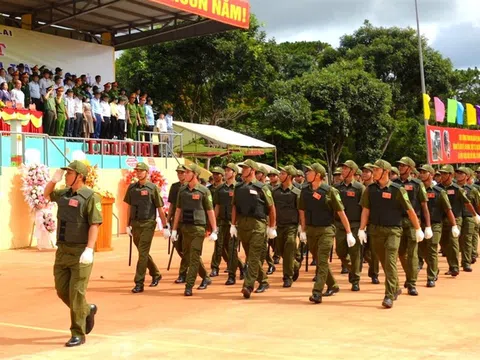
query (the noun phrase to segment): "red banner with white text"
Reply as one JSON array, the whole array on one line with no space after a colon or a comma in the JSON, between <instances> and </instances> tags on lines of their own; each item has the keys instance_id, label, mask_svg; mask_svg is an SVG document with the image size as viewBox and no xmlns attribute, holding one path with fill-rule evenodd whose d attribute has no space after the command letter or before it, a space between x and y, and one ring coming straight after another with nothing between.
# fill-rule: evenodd
<instances>
[{"instance_id":1,"label":"red banner with white text","mask_svg":"<svg viewBox=\"0 0 480 360\"><path fill-rule=\"evenodd\" d=\"M241 28L249 29L250 13L250 5L248 0L150 0L148 1L166 5L172 8L184 11Z\"/></svg>"},{"instance_id":2,"label":"red banner with white text","mask_svg":"<svg viewBox=\"0 0 480 360\"><path fill-rule=\"evenodd\" d=\"M469 130L457 128L449 128L433 126L427 126L427 148L429 160L431 164L475 163L480 163L480 130Z\"/></svg>"}]
</instances>

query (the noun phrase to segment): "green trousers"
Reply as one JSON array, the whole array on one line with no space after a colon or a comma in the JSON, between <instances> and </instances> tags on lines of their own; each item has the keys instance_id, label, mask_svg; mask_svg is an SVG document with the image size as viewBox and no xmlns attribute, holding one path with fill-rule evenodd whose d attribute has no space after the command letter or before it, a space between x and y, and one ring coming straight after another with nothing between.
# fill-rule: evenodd
<instances>
[{"instance_id":1,"label":"green trousers","mask_svg":"<svg viewBox=\"0 0 480 360\"><path fill-rule=\"evenodd\" d=\"M473 239L475 232L475 222L473 217L464 217L462 222L461 233L459 239L459 243L461 254L461 263L462 267L470 267L472 262L473 244Z\"/></svg>"},{"instance_id":2,"label":"green trousers","mask_svg":"<svg viewBox=\"0 0 480 360\"><path fill-rule=\"evenodd\" d=\"M418 248L419 256L424 259L427 265L427 280L434 281L437 275L438 269L438 247L442 233L442 229L443 227L442 223L433 223L431 224L433 235L432 239L425 239L418 244ZM422 229L425 230L425 226L423 224Z\"/></svg>"},{"instance_id":3,"label":"green trousers","mask_svg":"<svg viewBox=\"0 0 480 360\"><path fill-rule=\"evenodd\" d=\"M283 258L282 264L283 268L283 274L284 280L289 278L291 281L295 270L299 270L300 264L295 259L295 254L297 247L297 243L296 241L298 229L298 225L292 225L288 226L277 226L276 248L279 256Z\"/></svg>"},{"instance_id":4,"label":"green trousers","mask_svg":"<svg viewBox=\"0 0 480 360\"><path fill-rule=\"evenodd\" d=\"M374 278L378 278L379 274L379 267L380 267L379 263L379 259L372 244L371 237L370 226L368 226L367 229L367 242L364 247L364 255L365 259L367 262L369 267L368 270L368 276L373 279Z\"/></svg>"},{"instance_id":5,"label":"green trousers","mask_svg":"<svg viewBox=\"0 0 480 360\"><path fill-rule=\"evenodd\" d=\"M137 140L137 120L133 121L132 120L132 124L128 123L127 126L127 138L129 138L133 140Z\"/></svg>"},{"instance_id":6,"label":"green trousers","mask_svg":"<svg viewBox=\"0 0 480 360\"><path fill-rule=\"evenodd\" d=\"M60 115L57 117L56 126L55 135L61 137L63 137L64 136L66 120L66 116L64 115Z\"/></svg>"},{"instance_id":7,"label":"green trousers","mask_svg":"<svg viewBox=\"0 0 480 360\"><path fill-rule=\"evenodd\" d=\"M313 288L312 293L321 295L326 284L328 289L334 288L338 286L334 278L328 263L330 251L335 237L335 226L331 225L326 227L314 226L307 226L306 231L309 248L312 252L316 254L315 258L317 262L316 273L317 279Z\"/></svg>"},{"instance_id":8,"label":"green trousers","mask_svg":"<svg viewBox=\"0 0 480 360\"><path fill-rule=\"evenodd\" d=\"M85 337L86 318L90 312L90 308L85 297L87 287L93 264L88 265L79 263L80 257L85 249L85 245L67 245L58 243L58 248L55 255L54 274L55 287L58 297L70 308L71 325L70 330L72 336L81 337Z\"/></svg>"},{"instance_id":9,"label":"green trousers","mask_svg":"<svg viewBox=\"0 0 480 360\"><path fill-rule=\"evenodd\" d=\"M245 265L238 256L238 253L239 241L238 237L234 238L233 238L229 236L228 247L228 262L227 260L228 267L228 276L235 279L236 277L236 272L237 268L241 271L243 271Z\"/></svg>"},{"instance_id":10,"label":"green trousers","mask_svg":"<svg viewBox=\"0 0 480 360\"><path fill-rule=\"evenodd\" d=\"M402 224L402 229L403 229L400 241L400 245L398 250L398 254L401 262L402 267L405 272L406 276L406 283L408 287L415 287L418 275L418 267L419 263L418 256L418 244L416 240L416 235L415 230L409 218L404 218Z\"/></svg>"},{"instance_id":11,"label":"green trousers","mask_svg":"<svg viewBox=\"0 0 480 360\"><path fill-rule=\"evenodd\" d=\"M459 237L454 237L451 231L451 226L448 219L444 219L443 222L442 234L440 242L442 249L445 253L449 267L449 271L459 271ZM460 217L456 219L456 223L460 230L462 227L463 219Z\"/></svg>"},{"instance_id":12,"label":"green trousers","mask_svg":"<svg viewBox=\"0 0 480 360\"><path fill-rule=\"evenodd\" d=\"M156 226L156 220L134 220L132 223L132 229L133 241L138 250L138 259L134 281L136 285L144 286L146 271L148 267L149 275L153 277L160 276L160 272L149 253L150 253L151 246Z\"/></svg>"},{"instance_id":13,"label":"green trousers","mask_svg":"<svg viewBox=\"0 0 480 360\"><path fill-rule=\"evenodd\" d=\"M245 251L248 268L244 281L243 287L247 287L253 289L256 280L261 284L268 284L268 278L262 267L262 258L266 251L266 223L250 217L241 217L238 221L237 226L238 236Z\"/></svg>"},{"instance_id":14,"label":"green trousers","mask_svg":"<svg viewBox=\"0 0 480 360\"><path fill-rule=\"evenodd\" d=\"M351 228L352 233L357 241L353 247L348 247L346 236L346 232L342 225L337 225L336 228L336 232L335 236L336 240L336 252L338 256L342 262L342 267L345 266L349 271L349 282L352 284L358 284L360 280L362 261L362 247L360 242L358 239L358 232L359 228Z\"/></svg>"},{"instance_id":15,"label":"green trousers","mask_svg":"<svg viewBox=\"0 0 480 360\"><path fill-rule=\"evenodd\" d=\"M185 278L187 273L188 267L188 258L184 256L183 249L183 237L181 229L181 225L179 228L178 235L178 239L173 244L174 249L176 250L181 259L179 270L179 276L184 276Z\"/></svg>"},{"instance_id":16,"label":"green trousers","mask_svg":"<svg viewBox=\"0 0 480 360\"><path fill-rule=\"evenodd\" d=\"M188 259L188 268L185 287L191 289L194 285L198 274L203 279L209 279L207 272L201 257L205 235L205 227L193 225L188 225L182 224L181 228L183 236L183 255Z\"/></svg>"},{"instance_id":17,"label":"green trousers","mask_svg":"<svg viewBox=\"0 0 480 360\"><path fill-rule=\"evenodd\" d=\"M230 224L222 224L218 226L218 238L216 242L215 241L214 251L212 255L211 266L211 270L219 270L220 265L222 257L228 265L228 248L230 237Z\"/></svg>"},{"instance_id":18,"label":"green trousers","mask_svg":"<svg viewBox=\"0 0 480 360\"><path fill-rule=\"evenodd\" d=\"M472 246L472 258L475 258L475 260L478 256L478 247L479 233L479 229L480 231L479 225L475 225L474 236L473 235Z\"/></svg>"},{"instance_id":19,"label":"green trousers","mask_svg":"<svg viewBox=\"0 0 480 360\"><path fill-rule=\"evenodd\" d=\"M398 251L400 244L400 240L402 233L402 227L387 227L376 225L369 225L372 244L381 264L385 274L385 296L392 300L394 299L396 292L400 289L399 284L397 266Z\"/></svg>"}]
</instances>

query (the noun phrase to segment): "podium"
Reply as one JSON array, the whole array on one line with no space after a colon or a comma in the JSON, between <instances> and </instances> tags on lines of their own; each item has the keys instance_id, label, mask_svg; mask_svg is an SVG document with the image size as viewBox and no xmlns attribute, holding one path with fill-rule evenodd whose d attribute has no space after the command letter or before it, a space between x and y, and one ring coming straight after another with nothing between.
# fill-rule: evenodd
<instances>
[{"instance_id":1,"label":"podium","mask_svg":"<svg viewBox=\"0 0 480 360\"><path fill-rule=\"evenodd\" d=\"M102 204L102 212L103 222L99 229L98 237L96 243L95 248L95 252L101 252L112 251L113 249L111 245L112 237L112 227L113 209L113 205L116 199L110 198L102 197L101 206Z\"/></svg>"}]
</instances>

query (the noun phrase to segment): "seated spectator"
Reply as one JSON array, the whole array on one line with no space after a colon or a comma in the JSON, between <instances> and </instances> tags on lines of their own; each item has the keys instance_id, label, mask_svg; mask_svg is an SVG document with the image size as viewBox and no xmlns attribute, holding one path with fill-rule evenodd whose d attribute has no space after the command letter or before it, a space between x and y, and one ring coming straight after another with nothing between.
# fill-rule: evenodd
<instances>
[{"instance_id":1,"label":"seated spectator","mask_svg":"<svg viewBox=\"0 0 480 360\"><path fill-rule=\"evenodd\" d=\"M8 90L8 86L7 82L4 82L0 84L0 101L3 101L1 102L6 103L7 101L11 101L11 98L10 93Z\"/></svg>"},{"instance_id":2,"label":"seated spectator","mask_svg":"<svg viewBox=\"0 0 480 360\"><path fill-rule=\"evenodd\" d=\"M16 80L14 84L14 88L12 89L10 93L11 97L11 100L16 108L24 108L25 96L25 95L21 90L22 85L21 81L17 80Z\"/></svg>"}]
</instances>

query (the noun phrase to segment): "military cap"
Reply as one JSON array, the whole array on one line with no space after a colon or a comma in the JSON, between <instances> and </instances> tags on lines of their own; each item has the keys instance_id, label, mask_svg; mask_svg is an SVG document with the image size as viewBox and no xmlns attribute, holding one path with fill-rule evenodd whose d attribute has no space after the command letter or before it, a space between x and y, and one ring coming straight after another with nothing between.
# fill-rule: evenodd
<instances>
[{"instance_id":1,"label":"military cap","mask_svg":"<svg viewBox=\"0 0 480 360\"><path fill-rule=\"evenodd\" d=\"M223 167L224 169L229 168L235 172L236 173L240 172L239 171L238 166L236 164L232 163L229 163Z\"/></svg>"},{"instance_id":2,"label":"military cap","mask_svg":"<svg viewBox=\"0 0 480 360\"><path fill-rule=\"evenodd\" d=\"M89 167L80 161L76 160L72 162L67 166L65 167L60 168L63 170L71 170L81 175L86 176L88 175L88 168Z\"/></svg>"},{"instance_id":3,"label":"military cap","mask_svg":"<svg viewBox=\"0 0 480 360\"><path fill-rule=\"evenodd\" d=\"M416 168L412 168L412 173L415 173L413 174L418 175L419 173L417 169Z\"/></svg>"},{"instance_id":4,"label":"military cap","mask_svg":"<svg viewBox=\"0 0 480 360\"><path fill-rule=\"evenodd\" d=\"M277 169L273 168L269 171L268 171L267 175L279 175L280 173Z\"/></svg>"},{"instance_id":5,"label":"military cap","mask_svg":"<svg viewBox=\"0 0 480 360\"><path fill-rule=\"evenodd\" d=\"M444 165L440 168L439 172L441 173L445 173L454 174L455 171L452 165L448 164L446 165Z\"/></svg>"},{"instance_id":6,"label":"military cap","mask_svg":"<svg viewBox=\"0 0 480 360\"><path fill-rule=\"evenodd\" d=\"M369 163L365 163L362 167L361 169L363 170L366 169L370 171L373 171L373 164Z\"/></svg>"},{"instance_id":7,"label":"military cap","mask_svg":"<svg viewBox=\"0 0 480 360\"><path fill-rule=\"evenodd\" d=\"M186 165L184 165L184 167L185 169L193 172L197 175L200 175L201 171L201 168L197 165L193 163L192 164Z\"/></svg>"},{"instance_id":8,"label":"military cap","mask_svg":"<svg viewBox=\"0 0 480 360\"><path fill-rule=\"evenodd\" d=\"M268 172L265 167L261 166L258 166L258 169L255 171L258 173L264 173L262 174L267 175Z\"/></svg>"},{"instance_id":9,"label":"military cap","mask_svg":"<svg viewBox=\"0 0 480 360\"><path fill-rule=\"evenodd\" d=\"M224 168L216 166L218 167L214 167L211 171L212 175L214 173L222 174L220 175L225 175L225 173Z\"/></svg>"},{"instance_id":10,"label":"military cap","mask_svg":"<svg viewBox=\"0 0 480 360\"><path fill-rule=\"evenodd\" d=\"M149 171L149 166L143 162L140 162L136 164L135 170Z\"/></svg>"},{"instance_id":11,"label":"military cap","mask_svg":"<svg viewBox=\"0 0 480 360\"><path fill-rule=\"evenodd\" d=\"M305 177L305 175L303 171L302 170L298 170L297 169L296 176L300 176Z\"/></svg>"},{"instance_id":12,"label":"military cap","mask_svg":"<svg viewBox=\"0 0 480 360\"><path fill-rule=\"evenodd\" d=\"M182 166L181 164L177 166L176 171L177 172L185 172L185 168L183 164Z\"/></svg>"},{"instance_id":13,"label":"military cap","mask_svg":"<svg viewBox=\"0 0 480 360\"><path fill-rule=\"evenodd\" d=\"M373 166L375 168L379 168L383 170L386 170L391 171L392 166L391 165L390 163L385 160L381 159L380 159L376 161Z\"/></svg>"},{"instance_id":14,"label":"military cap","mask_svg":"<svg viewBox=\"0 0 480 360\"><path fill-rule=\"evenodd\" d=\"M19 71L14 71L12 74L12 76L19 76L20 75Z\"/></svg>"},{"instance_id":15,"label":"military cap","mask_svg":"<svg viewBox=\"0 0 480 360\"><path fill-rule=\"evenodd\" d=\"M102 86L106 87L111 85L111 83L109 82L106 83Z\"/></svg>"},{"instance_id":16,"label":"military cap","mask_svg":"<svg viewBox=\"0 0 480 360\"><path fill-rule=\"evenodd\" d=\"M341 175L342 172L342 168L340 167L338 167L334 170L333 175Z\"/></svg>"},{"instance_id":17,"label":"military cap","mask_svg":"<svg viewBox=\"0 0 480 360\"><path fill-rule=\"evenodd\" d=\"M318 174L322 175L322 177L325 177L326 175L326 171L324 167L320 164L318 163L314 163L309 166L306 166L306 169L309 171L313 171Z\"/></svg>"},{"instance_id":18,"label":"military cap","mask_svg":"<svg viewBox=\"0 0 480 360\"><path fill-rule=\"evenodd\" d=\"M415 168L416 164L415 163L410 157L404 156L398 161L397 162L397 163L412 167L413 168Z\"/></svg>"},{"instance_id":19,"label":"military cap","mask_svg":"<svg viewBox=\"0 0 480 360\"><path fill-rule=\"evenodd\" d=\"M62 86L61 86L57 88L57 91L64 91L64 87Z\"/></svg>"},{"instance_id":20,"label":"military cap","mask_svg":"<svg viewBox=\"0 0 480 360\"><path fill-rule=\"evenodd\" d=\"M341 166L345 166L353 170L353 171L357 171L358 169L358 165L352 160L348 160L343 163L339 165Z\"/></svg>"},{"instance_id":21,"label":"military cap","mask_svg":"<svg viewBox=\"0 0 480 360\"><path fill-rule=\"evenodd\" d=\"M282 171L286 172L288 176L289 175L292 176L296 176L298 172L292 165L288 165L284 167L279 167L279 170Z\"/></svg>"},{"instance_id":22,"label":"military cap","mask_svg":"<svg viewBox=\"0 0 480 360\"><path fill-rule=\"evenodd\" d=\"M454 171L456 172L460 172L466 174L467 176L471 176L471 170L467 167L465 167L463 166L458 168Z\"/></svg>"},{"instance_id":23,"label":"military cap","mask_svg":"<svg viewBox=\"0 0 480 360\"><path fill-rule=\"evenodd\" d=\"M38 65L36 65L31 69L34 70L38 70L39 69Z\"/></svg>"},{"instance_id":24,"label":"military cap","mask_svg":"<svg viewBox=\"0 0 480 360\"><path fill-rule=\"evenodd\" d=\"M391 172L397 174L399 177L400 175L400 173L398 168L393 166L392 165Z\"/></svg>"},{"instance_id":25,"label":"military cap","mask_svg":"<svg viewBox=\"0 0 480 360\"><path fill-rule=\"evenodd\" d=\"M424 171L428 172L433 175L435 174L435 171L433 167L427 164L422 165L419 169L420 171Z\"/></svg>"},{"instance_id":26,"label":"military cap","mask_svg":"<svg viewBox=\"0 0 480 360\"><path fill-rule=\"evenodd\" d=\"M357 169L356 174L357 175L362 175L362 173L361 169Z\"/></svg>"},{"instance_id":27,"label":"military cap","mask_svg":"<svg viewBox=\"0 0 480 360\"><path fill-rule=\"evenodd\" d=\"M250 159L248 159L243 162L244 163L239 164L240 167L249 167L253 169L254 170L258 170L259 168L256 162Z\"/></svg>"}]
</instances>

